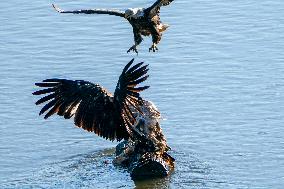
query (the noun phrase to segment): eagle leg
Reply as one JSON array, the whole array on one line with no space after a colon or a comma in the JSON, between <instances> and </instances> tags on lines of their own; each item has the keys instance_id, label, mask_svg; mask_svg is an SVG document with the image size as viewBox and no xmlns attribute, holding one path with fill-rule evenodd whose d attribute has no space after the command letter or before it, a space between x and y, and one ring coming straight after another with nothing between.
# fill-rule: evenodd
<instances>
[{"instance_id":1,"label":"eagle leg","mask_svg":"<svg viewBox=\"0 0 284 189\"><path fill-rule=\"evenodd\" d=\"M128 53L131 51L133 51L137 53L138 54L137 46L139 45L136 44L134 45L130 48L129 49L127 52Z\"/></svg>"},{"instance_id":2,"label":"eagle leg","mask_svg":"<svg viewBox=\"0 0 284 189\"><path fill-rule=\"evenodd\" d=\"M133 27L134 40L135 44L126 52L129 53L131 51L133 51L137 53L138 56L138 52L137 48L139 44L143 41L143 39L140 33L139 34L139 30L135 27Z\"/></svg>"},{"instance_id":3,"label":"eagle leg","mask_svg":"<svg viewBox=\"0 0 284 189\"><path fill-rule=\"evenodd\" d=\"M149 52L153 51L154 52L158 51L157 44L155 43L154 42L150 48L149 47Z\"/></svg>"}]
</instances>

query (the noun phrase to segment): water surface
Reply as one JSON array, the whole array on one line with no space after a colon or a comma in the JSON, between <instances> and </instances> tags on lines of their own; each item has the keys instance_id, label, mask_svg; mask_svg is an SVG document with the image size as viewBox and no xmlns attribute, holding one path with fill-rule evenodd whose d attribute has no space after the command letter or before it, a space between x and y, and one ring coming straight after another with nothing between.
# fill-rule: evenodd
<instances>
[{"instance_id":1,"label":"water surface","mask_svg":"<svg viewBox=\"0 0 284 189\"><path fill-rule=\"evenodd\" d=\"M150 5L153 1L95 1L91 0L75 1L40 1L14 0L0 2L0 61L0 169L0 188L154 188L251 188L255 189L276 188L283 188L284 184L284 48L284 2L280 0L247 1L203 0L199 1L177 0L168 7L162 9L162 20L172 25L163 36L158 53L147 53L148 48L151 44L150 38L145 38L140 48L139 56L125 52L133 44L132 29L128 22L117 17L98 15L59 15L51 7L51 3L57 3L64 9L87 8L97 7L116 8L139 7ZM33 104L37 99L30 94L35 90L34 83L47 78L58 77L72 79L82 79L98 83L113 92L122 67L133 57L150 65L150 77L147 83L152 87L143 93L143 97L154 102L163 114L162 128L173 151L171 153L176 159L176 170L167 178L141 182L133 182L126 171L111 164L115 143L109 142L73 126L72 120L65 120L56 116L46 121L37 115L40 109Z\"/></svg>"}]
</instances>

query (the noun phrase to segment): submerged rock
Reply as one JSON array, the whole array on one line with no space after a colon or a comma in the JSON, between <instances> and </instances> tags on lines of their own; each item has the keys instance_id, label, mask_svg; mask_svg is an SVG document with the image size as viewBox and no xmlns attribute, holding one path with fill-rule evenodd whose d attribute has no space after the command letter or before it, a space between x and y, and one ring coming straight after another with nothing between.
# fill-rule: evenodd
<instances>
[{"instance_id":1,"label":"submerged rock","mask_svg":"<svg viewBox=\"0 0 284 189\"><path fill-rule=\"evenodd\" d=\"M175 159L172 157L166 152L165 151L162 155L156 152L145 152L141 154L141 153L133 151L129 148L132 148L133 142L123 141L116 146L116 158L114 161L115 164L118 164L127 167L128 171L129 171L131 176L133 180L140 179L155 178L159 177L163 177L167 176L174 167L174 163Z\"/></svg>"}]
</instances>

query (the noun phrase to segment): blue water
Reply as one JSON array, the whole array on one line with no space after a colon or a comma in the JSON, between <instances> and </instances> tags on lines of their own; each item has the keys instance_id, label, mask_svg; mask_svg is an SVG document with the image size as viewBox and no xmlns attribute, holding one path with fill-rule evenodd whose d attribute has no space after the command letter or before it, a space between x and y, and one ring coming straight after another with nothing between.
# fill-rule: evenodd
<instances>
[{"instance_id":1,"label":"blue water","mask_svg":"<svg viewBox=\"0 0 284 189\"><path fill-rule=\"evenodd\" d=\"M148 49L151 44L150 38L145 38L140 48L139 56L125 53L133 43L132 30L128 22L118 17L101 15L59 15L51 7L51 3L56 3L65 9L86 8L114 8L141 7L149 5L154 1L127 1L123 0L109 1L88 0L76 1L40 1L15 0L0 2L0 164L0 188L165 188L215 188L282 189L284 185L284 24L284 0L238 0L234 1L218 0L177 0L168 7L162 9L162 21L171 25L163 36L158 53L148 53ZM150 77L147 83L152 87L142 94L144 98L153 101L163 114L162 128L172 149L171 153L176 159L176 169L168 178L141 182L133 182L126 171L111 164L115 143L107 141L73 126L72 120L65 120L56 116L46 121L37 115L40 109L33 104L38 99L30 94L36 89L33 84L46 78L58 77L72 79L82 79L98 83L113 92L122 67L134 56L137 62L144 61L150 65Z\"/></svg>"}]
</instances>

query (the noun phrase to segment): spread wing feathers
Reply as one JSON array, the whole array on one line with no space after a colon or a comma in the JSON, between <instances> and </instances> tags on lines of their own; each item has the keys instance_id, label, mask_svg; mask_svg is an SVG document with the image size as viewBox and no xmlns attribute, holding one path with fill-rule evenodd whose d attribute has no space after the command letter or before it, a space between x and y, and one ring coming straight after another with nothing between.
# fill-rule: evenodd
<instances>
[{"instance_id":1,"label":"spread wing feathers","mask_svg":"<svg viewBox=\"0 0 284 189\"><path fill-rule=\"evenodd\" d=\"M120 77L118 82L118 86L115 92L115 96L113 96L97 84L94 84L86 81L80 80L52 79L47 79L35 84L36 86L44 88L33 93L33 95L46 95L36 102L36 105L45 103L39 114L45 114L44 118L46 119L55 113L69 120L73 115L75 125L88 131L93 132L106 139L113 140L118 139L116 140L128 139L131 134L131 127L134 122L134 118L130 106L134 107L134 109L139 109L138 106L140 99L139 92L148 88L148 86L135 88L135 86L144 81L149 76L143 76L147 73L147 69L140 63L129 68L133 62L133 60L127 64Z\"/></svg>"},{"instance_id":2,"label":"spread wing feathers","mask_svg":"<svg viewBox=\"0 0 284 189\"><path fill-rule=\"evenodd\" d=\"M137 87L136 86L146 80L149 76L150 75L146 75L148 71L148 65L143 65L143 62L137 64L131 67L130 67L134 60L133 58L125 67L122 72L122 73L119 78L114 95L115 102L118 103L119 108L120 107L124 107L120 109L122 109L123 121L127 127L127 130L132 131L131 126L136 123L134 122L136 121L133 115L133 109L134 107L136 113L137 111L141 112L139 108L142 102L142 98L140 97L139 92L149 88L149 86Z\"/></svg>"},{"instance_id":3,"label":"spread wing feathers","mask_svg":"<svg viewBox=\"0 0 284 189\"><path fill-rule=\"evenodd\" d=\"M162 6L166 6L170 4L170 3L174 1L175 0L157 0L152 6L148 8L150 18L151 17L152 17L157 14L159 13L160 9Z\"/></svg>"},{"instance_id":4,"label":"spread wing feathers","mask_svg":"<svg viewBox=\"0 0 284 189\"><path fill-rule=\"evenodd\" d=\"M52 79L47 79L39 83L35 83L36 86L45 88L32 93L35 95L46 95L37 101L35 105L45 103L39 114L45 114L44 118L46 119L55 113L68 119L75 115L74 120L75 125L82 128L87 131L94 132L98 135L107 139L114 140L116 137L119 141L123 138L129 138L125 128L123 127L119 110L117 110L114 104L112 95L98 85L85 81L80 80Z\"/></svg>"},{"instance_id":5,"label":"spread wing feathers","mask_svg":"<svg viewBox=\"0 0 284 189\"><path fill-rule=\"evenodd\" d=\"M65 13L82 14L106 14L118 16L123 17L125 17L125 13L121 11L117 10L98 9L93 9L81 10L65 11L56 6L57 5L52 4L53 8L58 12L61 13Z\"/></svg>"}]
</instances>

